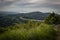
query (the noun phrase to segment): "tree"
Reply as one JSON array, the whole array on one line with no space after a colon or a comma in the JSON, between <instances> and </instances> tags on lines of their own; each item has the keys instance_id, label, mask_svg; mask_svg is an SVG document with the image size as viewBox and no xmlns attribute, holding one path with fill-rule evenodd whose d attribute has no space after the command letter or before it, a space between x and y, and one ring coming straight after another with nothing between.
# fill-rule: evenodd
<instances>
[{"instance_id":1,"label":"tree","mask_svg":"<svg viewBox=\"0 0 60 40\"><path fill-rule=\"evenodd\" d=\"M57 20L56 14L53 12L45 19L45 23L51 24L55 24Z\"/></svg>"}]
</instances>

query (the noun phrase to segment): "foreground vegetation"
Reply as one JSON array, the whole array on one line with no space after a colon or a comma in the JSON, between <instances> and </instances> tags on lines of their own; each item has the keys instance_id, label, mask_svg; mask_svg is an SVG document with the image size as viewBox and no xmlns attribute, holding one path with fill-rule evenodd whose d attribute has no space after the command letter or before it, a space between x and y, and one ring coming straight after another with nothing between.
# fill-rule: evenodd
<instances>
[{"instance_id":1,"label":"foreground vegetation","mask_svg":"<svg viewBox=\"0 0 60 40\"><path fill-rule=\"evenodd\" d=\"M32 22L32 25L31 23L30 25L31 21L30 21L25 24L24 23L15 25L10 27L5 28L5 32L3 34L4 28L3 30L2 28L3 31L1 31L2 33L0 35L0 40L55 40L56 33L55 35L56 31L53 29L53 25L49 25L44 23L36 22Z\"/></svg>"}]
</instances>

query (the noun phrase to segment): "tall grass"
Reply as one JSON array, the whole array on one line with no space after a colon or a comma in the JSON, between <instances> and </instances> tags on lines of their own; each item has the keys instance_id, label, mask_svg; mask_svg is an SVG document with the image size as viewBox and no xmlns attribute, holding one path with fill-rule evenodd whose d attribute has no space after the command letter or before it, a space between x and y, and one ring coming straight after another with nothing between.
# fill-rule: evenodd
<instances>
[{"instance_id":1,"label":"tall grass","mask_svg":"<svg viewBox=\"0 0 60 40\"><path fill-rule=\"evenodd\" d=\"M33 25L32 25L32 28L30 28L31 24L29 23L28 25L26 24L25 25L22 24L18 26L20 26L20 28L19 27L17 29L12 28L12 30L11 29L9 31L6 31L5 33L2 34L0 34L0 40L55 40L55 36L56 34L55 33L56 33L55 30L53 29L53 25L48 25L48 24L41 23L39 26L37 25L37 27L33 27ZM34 26L36 26L35 24ZM27 26L29 26L27 27ZM34 23L33 23L34 24ZM30 26L29 25L30 25ZM22 27L21 27L22 26ZM25 27L26 27L26 28ZM29 28L28 27L29 27ZM28 29L27 29L28 28ZM30 28L30 29L29 29Z\"/></svg>"}]
</instances>

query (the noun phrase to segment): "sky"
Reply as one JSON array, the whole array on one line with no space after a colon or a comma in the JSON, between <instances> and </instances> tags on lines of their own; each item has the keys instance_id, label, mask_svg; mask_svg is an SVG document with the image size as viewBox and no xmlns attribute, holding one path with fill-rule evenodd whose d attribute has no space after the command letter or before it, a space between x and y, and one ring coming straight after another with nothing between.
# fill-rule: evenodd
<instances>
[{"instance_id":1,"label":"sky","mask_svg":"<svg viewBox=\"0 0 60 40\"><path fill-rule=\"evenodd\" d=\"M50 12L55 11L56 13L60 13L60 0L0 0L0 11L4 11L17 12L30 12L35 11L46 12Z\"/></svg>"}]
</instances>

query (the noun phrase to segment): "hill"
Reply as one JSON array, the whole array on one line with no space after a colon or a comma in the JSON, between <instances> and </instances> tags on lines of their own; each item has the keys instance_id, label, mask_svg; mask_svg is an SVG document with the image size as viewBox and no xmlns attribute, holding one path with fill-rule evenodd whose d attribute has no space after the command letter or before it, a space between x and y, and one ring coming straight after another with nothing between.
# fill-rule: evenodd
<instances>
[{"instance_id":1,"label":"hill","mask_svg":"<svg viewBox=\"0 0 60 40\"><path fill-rule=\"evenodd\" d=\"M19 18L22 17L28 19L32 19L39 20L43 20L50 14L48 13L36 12L23 13L12 12L8 12L0 11L0 26L5 27L3 26L8 26L13 24L13 25L17 23L26 22L23 20Z\"/></svg>"}]
</instances>

